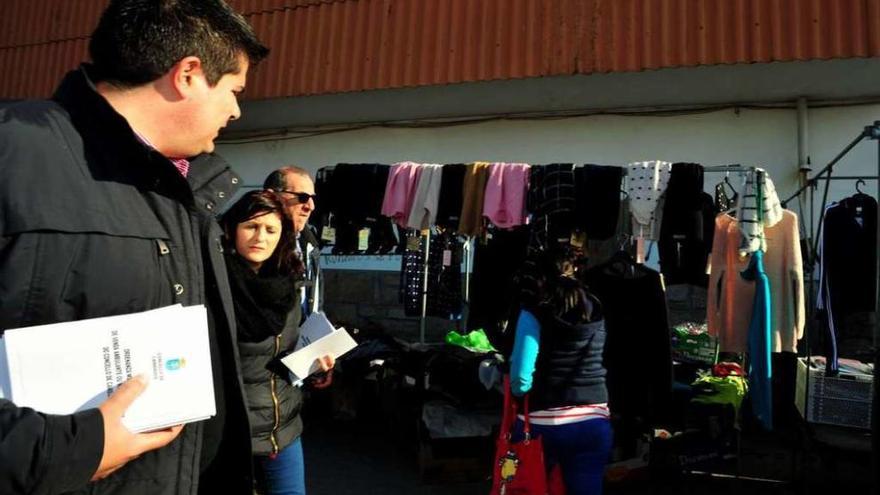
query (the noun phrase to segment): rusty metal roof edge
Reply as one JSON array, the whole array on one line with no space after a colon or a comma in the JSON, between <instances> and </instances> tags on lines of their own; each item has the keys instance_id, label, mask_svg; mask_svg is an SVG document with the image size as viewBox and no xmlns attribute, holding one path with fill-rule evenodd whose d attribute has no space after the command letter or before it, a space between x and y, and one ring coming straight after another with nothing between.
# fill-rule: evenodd
<instances>
[{"instance_id":1,"label":"rusty metal roof edge","mask_svg":"<svg viewBox=\"0 0 880 495\"><path fill-rule=\"evenodd\" d=\"M496 78L464 80L435 84L409 84L337 91L325 91L314 93L304 93L274 96L265 98L248 98L246 93L242 101L262 101L281 100L289 98L307 98L350 94L369 93L391 90L413 90L432 87L453 87L463 85L475 85L493 83L502 81L538 80L558 77L649 73L668 70L744 66L779 64L803 62L866 59L880 59L880 57L864 56L836 57L831 56L827 57L816 57L808 59L796 59L792 58L775 60L742 62L730 62L711 64L681 64L673 66L666 66L646 68L635 70L619 70L609 69L586 72L561 73L557 74L545 74L534 76L504 77L500 76Z\"/></svg>"}]
</instances>

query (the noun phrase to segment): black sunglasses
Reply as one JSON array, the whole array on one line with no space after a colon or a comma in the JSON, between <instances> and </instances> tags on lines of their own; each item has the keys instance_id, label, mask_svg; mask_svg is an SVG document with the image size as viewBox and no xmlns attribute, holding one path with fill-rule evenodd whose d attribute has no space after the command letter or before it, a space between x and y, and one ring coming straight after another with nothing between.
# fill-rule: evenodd
<instances>
[{"instance_id":1,"label":"black sunglasses","mask_svg":"<svg viewBox=\"0 0 880 495\"><path fill-rule=\"evenodd\" d=\"M278 193L285 194L289 194L295 196L299 203L307 203L311 199L316 202L317 200L317 194L311 194L303 192L299 192L286 190L279 190Z\"/></svg>"}]
</instances>

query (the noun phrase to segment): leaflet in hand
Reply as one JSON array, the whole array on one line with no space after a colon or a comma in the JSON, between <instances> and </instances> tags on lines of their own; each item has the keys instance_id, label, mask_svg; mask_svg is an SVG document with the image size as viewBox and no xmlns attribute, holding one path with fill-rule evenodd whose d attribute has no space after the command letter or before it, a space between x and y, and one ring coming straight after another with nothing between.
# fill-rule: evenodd
<instances>
[{"instance_id":1,"label":"leaflet in hand","mask_svg":"<svg viewBox=\"0 0 880 495\"><path fill-rule=\"evenodd\" d=\"M333 355L336 359L357 346L355 342L344 328L335 329L323 313L315 312L310 315L300 328L300 336L294 351L280 361L291 370L295 380L302 380L321 369L317 360L326 355Z\"/></svg>"},{"instance_id":2,"label":"leaflet in hand","mask_svg":"<svg viewBox=\"0 0 880 495\"><path fill-rule=\"evenodd\" d=\"M144 373L149 379L149 385L127 410L121 421L133 432L149 431L208 418L216 414L206 311L204 306L185 307L175 305L146 312L7 330L1 340L5 342L8 369L0 368L0 375L7 374L9 390L4 392L17 406L31 408L49 414L67 414L99 406L121 384L133 376Z\"/></svg>"}]
</instances>

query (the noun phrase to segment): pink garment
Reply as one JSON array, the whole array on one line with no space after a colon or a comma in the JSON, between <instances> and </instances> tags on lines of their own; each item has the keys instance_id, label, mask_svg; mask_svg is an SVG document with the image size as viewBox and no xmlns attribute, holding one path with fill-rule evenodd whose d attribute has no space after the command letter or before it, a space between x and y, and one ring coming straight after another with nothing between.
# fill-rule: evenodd
<instances>
[{"instance_id":1,"label":"pink garment","mask_svg":"<svg viewBox=\"0 0 880 495\"><path fill-rule=\"evenodd\" d=\"M513 163L494 163L490 165L488 184L486 184L483 213L495 226L502 228L511 228L526 223L525 196L528 187L530 168L529 164Z\"/></svg>"},{"instance_id":2,"label":"pink garment","mask_svg":"<svg viewBox=\"0 0 880 495\"><path fill-rule=\"evenodd\" d=\"M707 321L709 334L719 336L719 347L722 352L746 352L754 298L755 286L754 282L744 280L740 274L749 264L749 257L741 256L739 248L742 237L737 220L725 214L721 214L716 217L707 301ZM797 215L788 210L782 210L782 219L772 226L764 228L767 250L764 256L764 265L771 289L771 351L776 352L796 352L798 340L802 339L805 322L805 309L803 265Z\"/></svg>"},{"instance_id":3,"label":"pink garment","mask_svg":"<svg viewBox=\"0 0 880 495\"><path fill-rule=\"evenodd\" d=\"M405 228L411 211L422 168L419 164L412 162L400 162L391 167L386 185L385 194L383 201L381 213L389 217L400 226Z\"/></svg>"},{"instance_id":4,"label":"pink garment","mask_svg":"<svg viewBox=\"0 0 880 495\"><path fill-rule=\"evenodd\" d=\"M408 216L407 227L411 229L422 230L434 225L436 218L439 199L439 193L442 181L442 165L436 164L421 164L420 170L421 170L411 205L413 209Z\"/></svg>"}]
</instances>

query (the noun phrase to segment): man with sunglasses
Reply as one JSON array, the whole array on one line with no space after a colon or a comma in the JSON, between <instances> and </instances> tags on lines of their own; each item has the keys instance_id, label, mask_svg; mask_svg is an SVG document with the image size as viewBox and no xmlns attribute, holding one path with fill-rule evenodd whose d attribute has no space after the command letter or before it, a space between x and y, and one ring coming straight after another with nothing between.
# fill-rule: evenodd
<instances>
[{"instance_id":1,"label":"man with sunglasses","mask_svg":"<svg viewBox=\"0 0 880 495\"><path fill-rule=\"evenodd\" d=\"M293 222L297 238L296 246L305 265L305 279L300 295L303 308L303 319L307 318L311 313L322 310L323 296L323 288L319 262L320 252L320 245L316 235L308 225L308 220L315 207L316 196L314 184L309 174L305 169L295 166L285 166L274 171L268 175L263 184L264 189L273 190L281 197L287 212ZM326 373L318 376L311 384L316 388L324 388L330 385L332 378L332 369ZM332 368L333 364L329 361L328 366Z\"/></svg>"}]
</instances>

